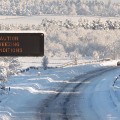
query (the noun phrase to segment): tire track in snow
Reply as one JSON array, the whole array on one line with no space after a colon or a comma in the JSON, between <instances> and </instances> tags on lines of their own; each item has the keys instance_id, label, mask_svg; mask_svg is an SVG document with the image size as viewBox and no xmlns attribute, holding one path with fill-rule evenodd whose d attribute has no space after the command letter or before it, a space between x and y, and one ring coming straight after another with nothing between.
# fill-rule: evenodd
<instances>
[{"instance_id":1,"label":"tire track in snow","mask_svg":"<svg viewBox=\"0 0 120 120\"><path fill-rule=\"evenodd\" d=\"M71 112L69 105L70 107L70 103L73 98L74 100L76 96L75 95L77 94L72 94L70 93L74 93L86 82L88 82L94 78L99 76L106 72L107 72L116 68L117 67L107 67L105 68L97 69L97 70L89 72L85 74L81 75L77 77L73 80L71 80L75 82L73 83L65 84L61 85L61 89L57 91L59 91L60 92L55 95L50 95L45 101L44 100L42 105L41 105L39 110L36 111L39 111L36 118L40 120L70 120L75 117L80 119L81 117L81 120L84 120L84 118L80 112L79 115L78 115L74 113L70 113L70 110ZM68 90L69 94L63 94L63 92L67 91ZM70 91L69 89L70 87L71 89ZM78 95L81 96L81 94ZM73 105L75 104L73 103L72 103ZM96 115L98 118L97 114Z\"/></svg>"},{"instance_id":2,"label":"tire track in snow","mask_svg":"<svg viewBox=\"0 0 120 120\"><path fill-rule=\"evenodd\" d=\"M92 80L93 78L95 78L103 74L103 73L111 71L112 70L117 68L107 68L107 69L102 69L102 70L99 70L93 73L93 74L89 74L88 77L87 77L82 81L83 82L76 85L75 87L73 88L72 92L76 92L78 88L79 89L81 85L82 86L86 82L86 83ZM69 107L66 106L69 106L70 103L69 102L70 102L70 100L74 99L74 96L72 95L71 94L66 98L66 104L65 105L66 107L65 108L66 108L66 113L67 113L67 109L69 111ZM96 112L94 111L94 117L96 115L96 119L99 120L99 118ZM92 96L91 95L88 95L91 96L89 99L91 101ZM90 104L89 103L90 107L91 107L92 105L90 105L91 104L91 102L89 102ZM82 117L82 120L84 120L84 117ZM70 120L71 118L68 119L66 120ZM77 120L79 119L79 115ZM80 79L82 79L80 78ZM90 75L90 76L89 75ZM92 109L92 108L91 108ZM82 115L81 115L82 116ZM73 119L74 119L74 118Z\"/></svg>"}]
</instances>

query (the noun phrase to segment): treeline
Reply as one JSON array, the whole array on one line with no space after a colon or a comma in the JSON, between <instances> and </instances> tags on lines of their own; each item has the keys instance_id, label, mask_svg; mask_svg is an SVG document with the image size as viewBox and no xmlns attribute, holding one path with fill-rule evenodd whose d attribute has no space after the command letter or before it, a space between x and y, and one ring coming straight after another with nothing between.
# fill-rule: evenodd
<instances>
[{"instance_id":1,"label":"treeline","mask_svg":"<svg viewBox=\"0 0 120 120\"><path fill-rule=\"evenodd\" d=\"M60 27L64 27L68 29L81 28L87 29L98 30L105 29L103 30L107 29L112 30L116 29L120 29L120 21L113 20L115 21L107 20L103 21L99 19L93 20L90 22L89 20L85 19L79 19L77 23L74 22L68 19L67 19L64 21L57 21L45 19L43 19L41 24L45 27L47 27L52 25L56 25Z\"/></svg>"},{"instance_id":2,"label":"treeline","mask_svg":"<svg viewBox=\"0 0 120 120\"><path fill-rule=\"evenodd\" d=\"M120 27L120 21L118 20L105 20L103 21L99 19L93 20L91 20L91 23L89 20L85 19L79 19L77 20L79 21L75 22L71 20L67 19L64 21L56 20L52 20L44 19L40 22L42 23L36 24L0 24L0 30L9 30L13 29L14 31L14 29L27 30L41 30L43 27L43 30L47 31L45 30L49 29L49 27L53 26L53 28L55 27L60 28L73 29L77 29L81 28L85 29L98 30L113 30L118 29L119 31Z\"/></svg>"},{"instance_id":3,"label":"treeline","mask_svg":"<svg viewBox=\"0 0 120 120\"><path fill-rule=\"evenodd\" d=\"M107 3L102 1L96 0L92 1L76 0L63 0L59 1L53 0L48 1L48 0L13 0L1 0L0 3L0 15L38 15L45 14L62 15L84 15L101 16L120 16L120 8L119 3L111 3L110 0L108 0L108 2Z\"/></svg>"}]
</instances>

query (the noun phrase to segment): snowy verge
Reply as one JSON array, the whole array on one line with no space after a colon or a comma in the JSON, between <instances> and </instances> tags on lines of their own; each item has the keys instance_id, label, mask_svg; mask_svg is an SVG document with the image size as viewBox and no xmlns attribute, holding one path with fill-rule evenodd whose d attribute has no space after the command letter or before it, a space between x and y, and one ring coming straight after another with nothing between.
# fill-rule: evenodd
<instances>
[{"instance_id":1,"label":"snowy verge","mask_svg":"<svg viewBox=\"0 0 120 120\"><path fill-rule=\"evenodd\" d=\"M111 96L116 107L118 112L120 113L120 75L118 76L117 76L111 84L112 84L111 87L110 91L111 95Z\"/></svg>"}]
</instances>

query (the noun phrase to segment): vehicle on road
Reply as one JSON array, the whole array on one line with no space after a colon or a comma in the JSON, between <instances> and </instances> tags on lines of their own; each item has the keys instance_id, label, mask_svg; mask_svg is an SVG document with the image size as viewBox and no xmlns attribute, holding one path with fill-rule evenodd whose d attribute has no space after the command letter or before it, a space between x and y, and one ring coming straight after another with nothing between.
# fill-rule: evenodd
<instances>
[{"instance_id":1,"label":"vehicle on road","mask_svg":"<svg viewBox=\"0 0 120 120\"><path fill-rule=\"evenodd\" d=\"M120 66L120 61L118 61L117 64L117 66Z\"/></svg>"}]
</instances>

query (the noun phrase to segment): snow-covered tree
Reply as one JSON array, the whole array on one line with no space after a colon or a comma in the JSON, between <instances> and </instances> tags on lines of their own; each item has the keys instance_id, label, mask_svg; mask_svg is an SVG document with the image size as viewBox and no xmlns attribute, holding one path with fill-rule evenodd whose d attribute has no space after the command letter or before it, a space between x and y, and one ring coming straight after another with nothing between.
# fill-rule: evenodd
<instances>
[{"instance_id":1,"label":"snow-covered tree","mask_svg":"<svg viewBox=\"0 0 120 120\"><path fill-rule=\"evenodd\" d=\"M18 70L20 68L20 64L17 58L11 57L1 57L0 60L2 63L2 68L6 69L7 73L6 72L6 76L9 76L17 73L17 68Z\"/></svg>"},{"instance_id":2,"label":"snow-covered tree","mask_svg":"<svg viewBox=\"0 0 120 120\"><path fill-rule=\"evenodd\" d=\"M44 70L46 70L48 66L48 57L44 56L41 63Z\"/></svg>"},{"instance_id":3,"label":"snow-covered tree","mask_svg":"<svg viewBox=\"0 0 120 120\"><path fill-rule=\"evenodd\" d=\"M96 61L97 60L99 59L99 53L97 51L93 51L93 57Z\"/></svg>"},{"instance_id":4,"label":"snow-covered tree","mask_svg":"<svg viewBox=\"0 0 120 120\"><path fill-rule=\"evenodd\" d=\"M0 69L0 82L6 82L7 80L7 69L5 67L1 66Z\"/></svg>"},{"instance_id":5,"label":"snow-covered tree","mask_svg":"<svg viewBox=\"0 0 120 120\"><path fill-rule=\"evenodd\" d=\"M0 67L0 93L4 91L5 89L5 82L7 82L7 72L5 68L4 67ZM2 91L1 92L1 90L2 90Z\"/></svg>"},{"instance_id":6,"label":"snow-covered tree","mask_svg":"<svg viewBox=\"0 0 120 120\"><path fill-rule=\"evenodd\" d=\"M19 69L20 65L17 59L18 58L10 57L1 57L0 60L0 64L1 62L0 67L0 87L3 89L5 89L5 82L7 82L9 76L17 73L17 69Z\"/></svg>"},{"instance_id":7,"label":"snow-covered tree","mask_svg":"<svg viewBox=\"0 0 120 120\"><path fill-rule=\"evenodd\" d=\"M44 0L23 0L25 1L19 0L1 0L0 9L0 14L5 15L35 15L46 14L63 15L89 15L106 16L119 16L120 14L119 9L119 5L118 3L114 4L114 2L110 2L110 0L108 0L108 3L107 3L103 1L93 0L94 1L89 0L83 1L85 0L58 0L60 1L52 0L48 0L50 1Z\"/></svg>"},{"instance_id":8,"label":"snow-covered tree","mask_svg":"<svg viewBox=\"0 0 120 120\"><path fill-rule=\"evenodd\" d=\"M77 15L76 8L75 4L72 4L70 7L69 14L72 15Z\"/></svg>"}]
</instances>

